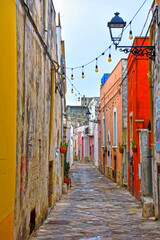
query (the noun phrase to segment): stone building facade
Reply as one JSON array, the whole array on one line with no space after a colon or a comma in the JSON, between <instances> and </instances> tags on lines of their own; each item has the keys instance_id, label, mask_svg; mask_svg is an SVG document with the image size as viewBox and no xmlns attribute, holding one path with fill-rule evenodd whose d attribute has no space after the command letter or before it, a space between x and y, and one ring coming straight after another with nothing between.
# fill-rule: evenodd
<instances>
[{"instance_id":1,"label":"stone building facade","mask_svg":"<svg viewBox=\"0 0 160 240\"><path fill-rule=\"evenodd\" d=\"M159 106L160 100L159 98L160 94L160 61L160 5L159 1L153 1L152 7L152 11L154 18L154 20L150 28L150 45L154 45L155 47L155 61L149 60L149 68L148 75L150 87L150 103L151 119L152 141L152 160L153 172L152 170L153 178L153 193L154 211L155 217L159 218L160 220L160 110ZM152 102L153 100L153 104L152 106Z\"/></svg>"},{"instance_id":2,"label":"stone building facade","mask_svg":"<svg viewBox=\"0 0 160 240\"><path fill-rule=\"evenodd\" d=\"M56 14L52 0L27 0L27 6L23 0L16 0L17 12L17 152L15 204L14 231L14 240L27 239L34 229L41 225L48 213L48 208L53 206L56 200L60 199L62 192L62 170L61 157L59 153L59 149L62 132L62 109L64 102L62 99L62 88L65 89L64 83L60 84L61 78L57 72L58 68L57 64L53 63L52 59L58 61L57 46L61 51L63 44L57 42L56 29Z\"/></svg>"},{"instance_id":3,"label":"stone building facade","mask_svg":"<svg viewBox=\"0 0 160 240\"><path fill-rule=\"evenodd\" d=\"M86 114L86 113L88 110L88 108L83 106L67 106L66 109L67 118L71 123L74 128L78 127L79 126L85 125L88 121Z\"/></svg>"}]
</instances>

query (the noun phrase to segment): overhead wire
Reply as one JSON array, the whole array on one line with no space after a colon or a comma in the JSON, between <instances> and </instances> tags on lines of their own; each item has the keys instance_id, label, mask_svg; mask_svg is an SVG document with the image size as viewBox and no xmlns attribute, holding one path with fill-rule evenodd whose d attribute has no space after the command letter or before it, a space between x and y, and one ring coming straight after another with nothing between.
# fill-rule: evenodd
<instances>
[{"instance_id":1,"label":"overhead wire","mask_svg":"<svg viewBox=\"0 0 160 240\"><path fill-rule=\"evenodd\" d=\"M88 65L89 65L95 61L97 60L95 59L98 59L106 53L114 44L112 42L111 45L106 48L102 53L103 54L98 55L97 57L90 61L85 64L79 66L73 67L64 67L67 69L73 69L71 70L82 68L83 65L84 67ZM137 15L148 0L145 0L143 3L132 18L124 29L123 32L128 28Z\"/></svg>"},{"instance_id":2,"label":"overhead wire","mask_svg":"<svg viewBox=\"0 0 160 240\"><path fill-rule=\"evenodd\" d=\"M65 68L67 69L71 69L72 71L73 74L73 69L81 68L90 64L95 61L97 62L98 58L105 54L106 51L110 50L112 45L114 44L112 43L102 54L97 57L86 64L82 65L84 66L80 66L73 68ZM137 15L142 8L146 2L148 0L145 0L141 6L131 20L125 28L124 31L129 27L131 23ZM151 12L151 9L150 9L147 15L147 18L146 19L140 35L141 37L143 33L143 32L148 20L150 12ZM74 86L68 76L66 76L71 85L77 92L78 93L82 96L75 86ZM127 70L127 66L124 72L126 73L122 80L122 82L125 80L128 72ZM146 39L151 23L150 23L146 33L145 38ZM144 39L142 46L143 46L145 40ZM152 23L152 20L151 21Z\"/></svg>"},{"instance_id":3,"label":"overhead wire","mask_svg":"<svg viewBox=\"0 0 160 240\"><path fill-rule=\"evenodd\" d=\"M114 44L112 43L109 47L102 52L102 54L101 54L89 62L83 65L82 65L75 67L65 67L66 69L70 69L72 71L72 75L73 75L73 71L74 69L78 69L88 65L94 62L95 60L97 64L97 60L102 56L109 50L111 49L111 48ZM141 6L132 18L130 22L127 25L124 30L124 31L128 28L139 12L147 1L148 0L145 0ZM79 94L82 96L78 90L72 83L68 76L66 75L67 78L71 85L77 92ZM148 13L147 18L143 27L142 31L141 32L141 36L143 32L143 31L148 20L151 9L150 9ZM127 78L126 77L126 74L125 77L123 77L122 81L123 83L123 79ZM128 71L127 70L127 68L126 68L124 72Z\"/></svg>"}]
</instances>

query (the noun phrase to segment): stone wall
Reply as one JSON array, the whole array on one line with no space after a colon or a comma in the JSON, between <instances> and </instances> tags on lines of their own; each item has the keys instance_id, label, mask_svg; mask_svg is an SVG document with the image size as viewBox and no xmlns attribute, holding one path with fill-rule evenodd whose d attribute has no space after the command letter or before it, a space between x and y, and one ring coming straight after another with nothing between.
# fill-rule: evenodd
<instances>
[{"instance_id":1,"label":"stone wall","mask_svg":"<svg viewBox=\"0 0 160 240\"><path fill-rule=\"evenodd\" d=\"M28 239L29 234L43 222L47 215L48 211L48 206L52 206L61 194L59 189L61 182L61 162L59 156L56 157L55 147L59 148L59 144L61 137L61 123L60 119L61 115L61 98L58 91L55 97L55 80L51 89L51 63L42 46L28 17L25 12L20 0L16 0L17 10L17 156L16 179L15 206L14 240L24 239ZM56 34L55 11L52 1L46 0L48 7L46 12L47 16L44 20L44 1L38 0L28 0L27 3L38 30L46 44L49 52L56 61ZM52 120L53 126L52 130L53 134L52 140L50 139L51 95L52 93L52 105L54 109L54 116Z\"/></svg>"},{"instance_id":2,"label":"stone wall","mask_svg":"<svg viewBox=\"0 0 160 240\"><path fill-rule=\"evenodd\" d=\"M157 173L157 166L160 165L160 153L156 151L155 142L156 144L156 100L157 94L156 96L157 90L157 86L160 82L160 67L159 69L160 63L160 29L159 22L154 22L153 31L153 45L155 45L155 52L156 58L155 56L155 61L152 61L152 74L153 92L153 122L154 146L154 150L153 169L153 174L152 172L153 178L153 196L155 211L155 217L158 217L158 213L160 215L158 212L158 192ZM160 3L156 3L152 6L153 13L157 5L158 8L158 21L160 21Z\"/></svg>"},{"instance_id":3,"label":"stone wall","mask_svg":"<svg viewBox=\"0 0 160 240\"><path fill-rule=\"evenodd\" d=\"M79 106L67 106L67 107L66 111L68 120L70 121L74 128L77 127L77 123L80 125L78 126L82 126L84 125L88 122L87 118L86 113L88 110L88 108L87 107Z\"/></svg>"}]
</instances>

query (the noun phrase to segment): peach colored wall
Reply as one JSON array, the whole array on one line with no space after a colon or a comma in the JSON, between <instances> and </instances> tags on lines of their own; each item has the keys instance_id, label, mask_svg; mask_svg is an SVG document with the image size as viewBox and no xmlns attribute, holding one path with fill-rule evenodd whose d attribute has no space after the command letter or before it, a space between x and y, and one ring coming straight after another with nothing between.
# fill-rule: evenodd
<instances>
[{"instance_id":1,"label":"peach colored wall","mask_svg":"<svg viewBox=\"0 0 160 240\"><path fill-rule=\"evenodd\" d=\"M107 141L108 131L110 132L110 159L111 165L110 167L114 169L114 155L116 155L117 159L117 169L115 170L122 172L122 154L119 153L118 148L119 143L122 143L122 84L121 86L122 78L122 61L121 59L115 68L110 75L106 82L101 86L100 93L100 98L101 120L101 146L102 146L103 140L103 117L105 114L105 142ZM113 143L113 112L114 108L117 108L117 147L115 151L112 149ZM108 165L107 155L106 153L104 158L104 156L102 147L101 148L101 164L103 164L103 160L105 157L105 165ZM104 109L105 106L105 111ZM106 145L107 147L107 142Z\"/></svg>"}]
</instances>

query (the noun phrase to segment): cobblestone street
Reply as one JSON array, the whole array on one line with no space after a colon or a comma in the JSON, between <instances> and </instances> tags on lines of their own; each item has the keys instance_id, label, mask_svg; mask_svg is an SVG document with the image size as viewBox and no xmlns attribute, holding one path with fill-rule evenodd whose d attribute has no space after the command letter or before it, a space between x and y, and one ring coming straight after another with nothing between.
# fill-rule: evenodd
<instances>
[{"instance_id":1,"label":"cobblestone street","mask_svg":"<svg viewBox=\"0 0 160 240\"><path fill-rule=\"evenodd\" d=\"M103 240L107 239L110 240L119 239L128 240L137 239L135 240L144 239L144 240L151 239L156 240L160 239L160 222L158 221L147 220L142 217L142 207L141 202L137 201L127 190L119 186L100 174L98 170L90 164L81 164L76 162L70 171L70 175L72 179L72 188L68 190L68 194L64 194L59 202L55 204L55 208L51 211L43 225L34 234L30 239L33 240L85 240Z\"/></svg>"}]
</instances>

